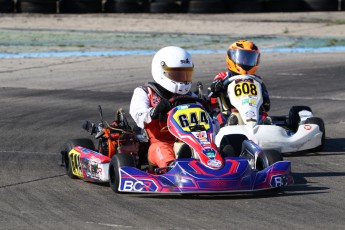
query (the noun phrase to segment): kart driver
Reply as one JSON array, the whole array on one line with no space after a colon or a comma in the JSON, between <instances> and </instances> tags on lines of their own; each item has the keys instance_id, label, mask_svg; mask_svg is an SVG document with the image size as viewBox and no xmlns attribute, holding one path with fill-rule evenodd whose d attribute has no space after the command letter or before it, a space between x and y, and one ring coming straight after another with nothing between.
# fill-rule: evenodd
<instances>
[{"instance_id":1,"label":"kart driver","mask_svg":"<svg viewBox=\"0 0 345 230\"><path fill-rule=\"evenodd\" d=\"M223 85L223 81L233 76L238 75L247 74L254 75L260 79L262 78L254 74L258 67L260 59L260 52L258 47L252 42L248 40L238 40L229 46L227 51L226 60L228 71L226 72L219 72L214 78L212 83L208 89L210 98L210 106L213 111L217 111L218 106L222 106L217 104L217 96L221 99L222 103L227 110L222 113L218 112L217 117L222 126L227 122L228 125L234 125L238 124L237 116L230 113L236 111L236 110L231 104L228 96L226 87ZM262 86L263 103L261 110L267 112L270 110L270 101L268 92L263 82L261 86Z\"/></svg>"},{"instance_id":2,"label":"kart driver","mask_svg":"<svg viewBox=\"0 0 345 230\"><path fill-rule=\"evenodd\" d=\"M169 131L162 132L162 128L167 125L166 121L161 120L161 114L165 114L172 109L169 99L178 95L193 95L190 91L192 84L192 77L194 66L191 55L182 48L174 46L169 46L161 49L154 55L152 62L152 75L155 82L147 82L144 86L138 87L134 90L130 105L130 113L136 124L141 128L146 130L150 140L150 146L148 152L148 160L151 165L155 165L159 168L165 167L175 160L175 154L173 148L175 138Z\"/></svg>"}]
</instances>

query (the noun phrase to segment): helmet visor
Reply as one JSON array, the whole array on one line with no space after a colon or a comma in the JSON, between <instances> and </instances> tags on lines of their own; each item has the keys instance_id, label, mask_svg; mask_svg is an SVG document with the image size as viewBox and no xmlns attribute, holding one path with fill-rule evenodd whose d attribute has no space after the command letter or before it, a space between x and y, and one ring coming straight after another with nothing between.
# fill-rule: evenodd
<instances>
[{"instance_id":1,"label":"helmet visor","mask_svg":"<svg viewBox=\"0 0 345 230\"><path fill-rule=\"evenodd\" d=\"M168 78L173 81L178 82L192 82L192 79L193 67L185 67L173 68L169 67L164 64L162 67L164 76Z\"/></svg>"},{"instance_id":2,"label":"helmet visor","mask_svg":"<svg viewBox=\"0 0 345 230\"><path fill-rule=\"evenodd\" d=\"M256 66L258 61L259 55L259 53L254 51L243 50L235 49L231 49L233 50L228 50L228 57L235 63L241 66L252 67Z\"/></svg>"}]
</instances>

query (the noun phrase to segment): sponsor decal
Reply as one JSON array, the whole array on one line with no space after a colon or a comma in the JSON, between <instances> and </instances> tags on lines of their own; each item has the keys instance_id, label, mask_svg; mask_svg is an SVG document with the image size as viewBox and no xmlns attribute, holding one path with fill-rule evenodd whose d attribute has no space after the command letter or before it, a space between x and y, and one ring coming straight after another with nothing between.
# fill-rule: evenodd
<instances>
[{"instance_id":1,"label":"sponsor decal","mask_svg":"<svg viewBox=\"0 0 345 230\"><path fill-rule=\"evenodd\" d=\"M288 179L286 175L275 175L277 176L272 176L271 179L270 183L271 187L280 187L288 185Z\"/></svg>"},{"instance_id":2,"label":"sponsor decal","mask_svg":"<svg viewBox=\"0 0 345 230\"><path fill-rule=\"evenodd\" d=\"M210 159L207 163L208 166L215 168L219 168L221 166L221 162L218 160L214 159Z\"/></svg>"},{"instance_id":3,"label":"sponsor decal","mask_svg":"<svg viewBox=\"0 0 345 230\"><path fill-rule=\"evenodd\" d=\"M80 157L80 153L73 149L67 154L69 154L69 158L73 174L79 177L81 177L83 176L82 171L81 161Z\"/></svg>"},{"instance_id":4,"label":"sponsor decal","mask_svg":"<svg viewBox=\"0 0 345 230\"><path fill-rule=\"evenodd\" d=\"M205 131L201 131L199 132L192 132L192 133L200 142L204 142L208 141L207 136L207 132Z\"/></svg>"},{"instance_id":5,"label":"sponsor decal","mask_svg":"<svg viewBox=\"0 0 345 230\"><path fill-rule=\"evenodd\" d=\"M211 148L211 143L207 141L206 142L202 142L200 143L203 148Z\"/></svg>"},{"instance_id":6,"label":"sponsor decal","mask_svg":"<svg viewBox=\"0 0 345 230\"><path fill-rule=\"evenodd\" d=\"M121 185L120 190L127 192L131 192L132 191L136 192L145 191L157 191L158 188L154 182L150 180L140 180L128 179L124 179L126 180L121 181Z\"/></svg>"},{"instance_id":7,"label":"sponsor decal","mask_svg":"<svg viewBox=\"0 0 345 230\"><path fill-rule=\"evenodd\" d=\"M311 130L311 126L309 125L304 125L304 129L307 130Z\"/></svg>"},{"instance_id":8,"label":"sponsor decal","mask_svg":"<svg viewBox=\"0 0 345 230\"><path fill-rule=\"evenodd\" d=\"M103 156L105 156L100 153L86 148L81 148L81 151L85 154L93 154Z\"/></svg>"},{"instance_id":9,"label":"sponsor decal","mask_svg":"<svg viewBox=\"0 0 345 230\"><path fill-rule=\"evenodd\" d=\"M242 100L242 105L249 104L251 106L256 106L257 102L256 104L256 99L252 99L246 98Z\"/></svg>"},{"instance_id":10,"label":"sponsor decal","mask_svg":"<svg viewBox=\"0 0 345 230\"><path fill-rule=\"evenodd\" d=\"M158 97L154 94L151 100L151 104L156 105L160 102L160 98Z\"/></svg>"},{"instance_id":11,"label":"sponsor decal","mask_svg":"<svg viewBox=\"0 0 345 230\"><path fill-rule=\"evenodd\" d=\"M190 108L189 107L189 105L187 104L183 105L181 105L177 106L177 110L182 110Z\"/></svg>"},{"instance_id":12,"label":"sponsor decal","mask_svg":"<svg viewBox=\"0 0 345 230\"><path fill-rule=\"evenodd\" d=\"M87 177L91 178L100 179L100 178L102 175L102 169L98 166L101 164L101 160L93 156L89 159L83 159L83 164L82 164L84 172L85 172Z\"/></svg>"},{"instance_id":13,"label":"sponsor decal","mask_svg":"<svg viewBox=\"0 0 345 230\"><path fill-rule=\"evenodd\" d=\"M216 155L214 150L212 149L207 149L202 151L207 155L208 158L214 158L215 156Z\"/></svg>"},{"instance_id":14,"label":"sponsor decal","mask_svg":"<svg viewBox=\"0 0 345 230\"><path fill-rule=\"evenodd\" d=\"M190 64L190 60L188 58L185 60L180 60L181 64Z\"/></svg>"},{"instance_id":15,"label":"sponsor decal","mask_svg":"<svg viewBox=\"0 0 345 230\"><path fill-rule=\"evenodd\" d=\"M256 115L255 112L251 111L247 111L245 114L246 117L249 118L255 118Z\"/></svg>"}]
</instances>

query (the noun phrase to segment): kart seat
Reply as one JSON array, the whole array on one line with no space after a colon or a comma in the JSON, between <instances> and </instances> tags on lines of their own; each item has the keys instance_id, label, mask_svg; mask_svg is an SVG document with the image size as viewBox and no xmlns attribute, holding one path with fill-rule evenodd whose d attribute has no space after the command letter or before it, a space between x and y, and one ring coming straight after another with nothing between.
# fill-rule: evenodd
<instances>
[{"instance_id":1,"label":"kart seat","mask_svg":"<svg viewBox=\"0 0 345 230\"><path fill-rule=\"evenodd\" d=\"M191 148L187 145L188 144L182 143L178 150L176 154L176 158L180 159L183 158L192 158L192 152Z\"/></svg>"}]
</instances>

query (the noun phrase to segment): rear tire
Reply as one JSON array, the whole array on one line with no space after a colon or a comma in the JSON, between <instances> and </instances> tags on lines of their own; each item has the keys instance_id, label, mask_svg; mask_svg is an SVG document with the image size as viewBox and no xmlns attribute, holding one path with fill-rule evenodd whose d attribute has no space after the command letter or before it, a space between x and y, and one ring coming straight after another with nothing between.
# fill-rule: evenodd
<instances>
[{"instance_id":1,"label":"rear tire","mask_svg":"<svg viewBox=\"0 0 345 230\"><path fill-rule=\"evenodd\" d=\"M75 179L78 177L74 175L72 171L72 166L70 158L68 154L74 147L79 146L95 151L95 147L94 144L91 139L84 138L82 139L74 139L68 140L62 148L61 151L62 156L64 160L65 165L66 173L71 179Z\"/></svg>"},{"instance_id":2,"label":"rear tire","mask_svg":"<svg viewBox=\"0 0 345 230\"><path fill-rule=\"evenodd\" d=\"M314 152L321 152L323 150L325 142L325 135L326 137L325 127L324 123L322 119L318 117L311 117L306 120L305 124L314 124L318 125L320 130L323 134L322 133L321 145L315 148L309 150L309 151Z\"/></svg>"},{"instance_id":3,"label":"rear tire","mask_svg":"<svg viewBox=\"0 0 345 230\"><path fill-rule=\"evenodd\" d=\"M136 167L135 164L135 162L132 156L129 154L121 153L123 154L117 154L113 156L110 162L109 167L109 184L111 188L115 193L119 193L118 188L119 190L119 181L120 177L119 172L119 168L125 166Z\"/></svg>"},{"instance_id":4,"label":"rear tire","mask_svg":"<svg viewBox=\"0 0 345 230\"><path fill-rule=\"evenodd\" d=\"M257 160L256 163L256 168L259 172L260 171L277 162L282 161L283 161L283 158L282 153L276 150L263 150L259 155Z\"/></svg>"}]
</instances>

